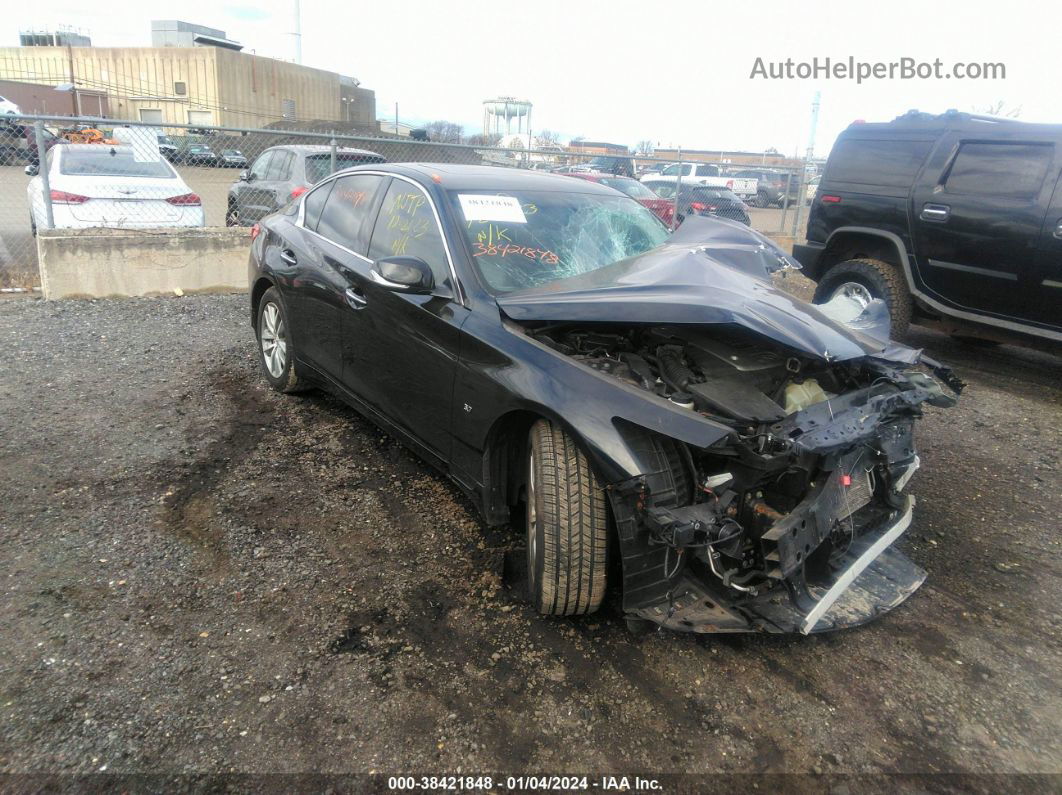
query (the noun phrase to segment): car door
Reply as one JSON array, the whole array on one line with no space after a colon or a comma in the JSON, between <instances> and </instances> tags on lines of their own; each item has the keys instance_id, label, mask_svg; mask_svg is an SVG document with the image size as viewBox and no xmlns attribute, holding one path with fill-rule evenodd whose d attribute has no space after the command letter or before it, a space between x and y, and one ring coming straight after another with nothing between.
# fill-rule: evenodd
<instances>
[{"instance_id":1,"label":"car door","mask_svg":"<svg viewBox=\"0 0 1062 795\"><path fill-rule=\"evenodd\" d=\"M1045 177L1055 157L1053 144L1034 141L969 140L957 134L943 138L913 194L912 220L916 241L916 267L926 288L941 299L961 307L998 316L1020 318L1028 281L1033 271L1051 187L1045 185ZM942 168L936 165L945 157Z\"/></svg>"},{"instance_id":2,"label":"car door","mask_svg":"<svg viewBox=\"0 0 1062 795\"><path fill-rule=\"evenodd\" d=\"M1025 320L1045 324L1057 329L1062 329L1062 176L1058 176L1043 226L1034 269L1024 311Z\"/></svg>"},{"instance_id":3,"label":"car door","mask_svg":"<svg viewBox=\"0 0 1062 795\"><path fill-rule=\"evenodd\" d=\"M286 282L293 338L301 358L338 383L344 384L344 333L356 332L362 316L349 314L350 272L364 265L373 205L383 178L377 175L353 175L325 182L308 193L303 201L302 244L300 249L281 253L288 278ZM361 390L352 385L352 391L359 395Z\"/></svg>"},{"instance_id":4,"label":"car door","mask_svg":"<svg viewBox=\"0 0 1062 795\"><path fill-rule=\"evenodd\" d=\"M263 192L267 175L274 156L280 153L280 150L271 149L262 153L255 161L249 171L247 180L239 182L237 186L238 217L242 225L252 225L260 220L266 215L265 206L266 197Z\"/></svg>"},{"instance_id":5,"label":"car door","mask_svg":"<svg viewBox=\"0 0 1062 795\"><path fill-rule=\"evenodd\" d=\"M434 204L424 189L414 182L394 176L384 195L372 233L368 255L373 262L385 257L400 255L419 257L431 267L436 286L431 295L413 295L389 289L373 278L368 262L353 275L351 287L360 296L362 306L348 305L348 314L362 319L354 332L344 334L348 380L370 382L374 406L423 447L424 451L445 463L452 455L451 407L459 348L460 327L468 313L456 298L458 289L452 275L449 255Z\"/></svg>"}]
</instances>

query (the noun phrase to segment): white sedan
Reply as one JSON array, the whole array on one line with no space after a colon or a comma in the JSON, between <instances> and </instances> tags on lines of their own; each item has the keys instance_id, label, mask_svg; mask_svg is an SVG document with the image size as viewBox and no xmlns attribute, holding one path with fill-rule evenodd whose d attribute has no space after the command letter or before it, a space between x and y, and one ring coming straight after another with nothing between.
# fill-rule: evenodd
<instances>
[{"instance_id":1,"label":"white sedan","mask_svg":"<svg viewBox=\"0 0 1062 795\"><path fill-rule=\"evenodd\" d=\"M59 228L115 227L124 228L201 227L206 224L201 198L192 191L167 161L156 153L144 152L129 145L69 144L51 148L46 158L54 225ZM33 229L48 228L42 175L31 178L27 188ZM30 166L26 173L35 173L35 166Z\"/></svg>"}]
</instances>

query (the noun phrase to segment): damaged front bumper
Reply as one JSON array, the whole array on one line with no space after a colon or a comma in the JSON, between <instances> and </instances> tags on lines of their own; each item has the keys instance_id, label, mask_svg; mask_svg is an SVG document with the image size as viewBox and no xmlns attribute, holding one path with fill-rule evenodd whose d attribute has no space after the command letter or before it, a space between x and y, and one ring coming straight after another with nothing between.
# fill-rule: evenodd
<instances>
[{"instance_id":1,"label":"damaged front bumper","mask_svg":"<svg viewBox=\"0 0 1062 795\"><path fill-rule=\"evenodd\" d=\"M894 512L878 527L854 540L832 581L787 583L787 587L778 587L741 599L735 599L721 588L687 572L676 582L669 597L658 604L629 611L629 615L652 621L673 630L705 633L718 632L814 633L849 628L868 622L899 605L918 589L927 576L925 571L890 546L910 527L915 499L909 496L902 507Z\"/></svg>"}]
</instances>

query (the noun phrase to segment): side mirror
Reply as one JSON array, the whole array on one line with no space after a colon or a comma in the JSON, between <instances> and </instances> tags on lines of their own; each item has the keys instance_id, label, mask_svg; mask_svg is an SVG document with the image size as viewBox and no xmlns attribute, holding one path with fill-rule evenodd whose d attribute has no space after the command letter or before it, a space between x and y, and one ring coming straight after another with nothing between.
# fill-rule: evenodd
<instances>
[{"instance_id":1,"label":"side mirror","mask_svg":"<svg viewBox=\"0 0 1062 795\"><path fill-rule=\"evenodd\" d=\"M39 166L36 164L30 164L25 167L24 172L27 175L33 177L39 175Z\"/></svg>"},{"instance_id":2,"label":"side mirror","mask_svg":"<svg viewBox=\"0 0 1062 795\"><path fill-rule=\"evenodd\" d=\"M251 181L251 172L246 169L240 171L239 176L239 180L247 182Z\"/></svg>"},{"instance_id":3,"label":"side mirror","mask_svg":"<svg viewBox=\"0 0 1062 795\"><path fill-rule=\"evenodd\" d=\"M372 278L378 284L389 289L416 294L424 294L431 293L435 286L433 274L429 265L420 258L405 256L395 256L378 260L372 271Z\"/></svg>"}]
</instances>

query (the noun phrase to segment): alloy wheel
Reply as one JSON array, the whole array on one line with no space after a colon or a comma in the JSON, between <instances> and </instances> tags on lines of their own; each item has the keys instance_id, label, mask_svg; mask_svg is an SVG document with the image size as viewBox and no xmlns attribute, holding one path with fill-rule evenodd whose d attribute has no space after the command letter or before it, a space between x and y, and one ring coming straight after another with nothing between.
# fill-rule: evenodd
<instances>
[{"instance_id":1,"label":"alloy wheel","mask_svg":"<svg viewBox=\"0 0 1062 795\"><path fill-rule=\"evenodd\" d=\"M260 335L260 343L263 360L270 375L274 378L280 378L284 371L287 363L287 351L286 328L278 307L275 303L269 303L263 308Z\"/></svg>"}]
</instances>

